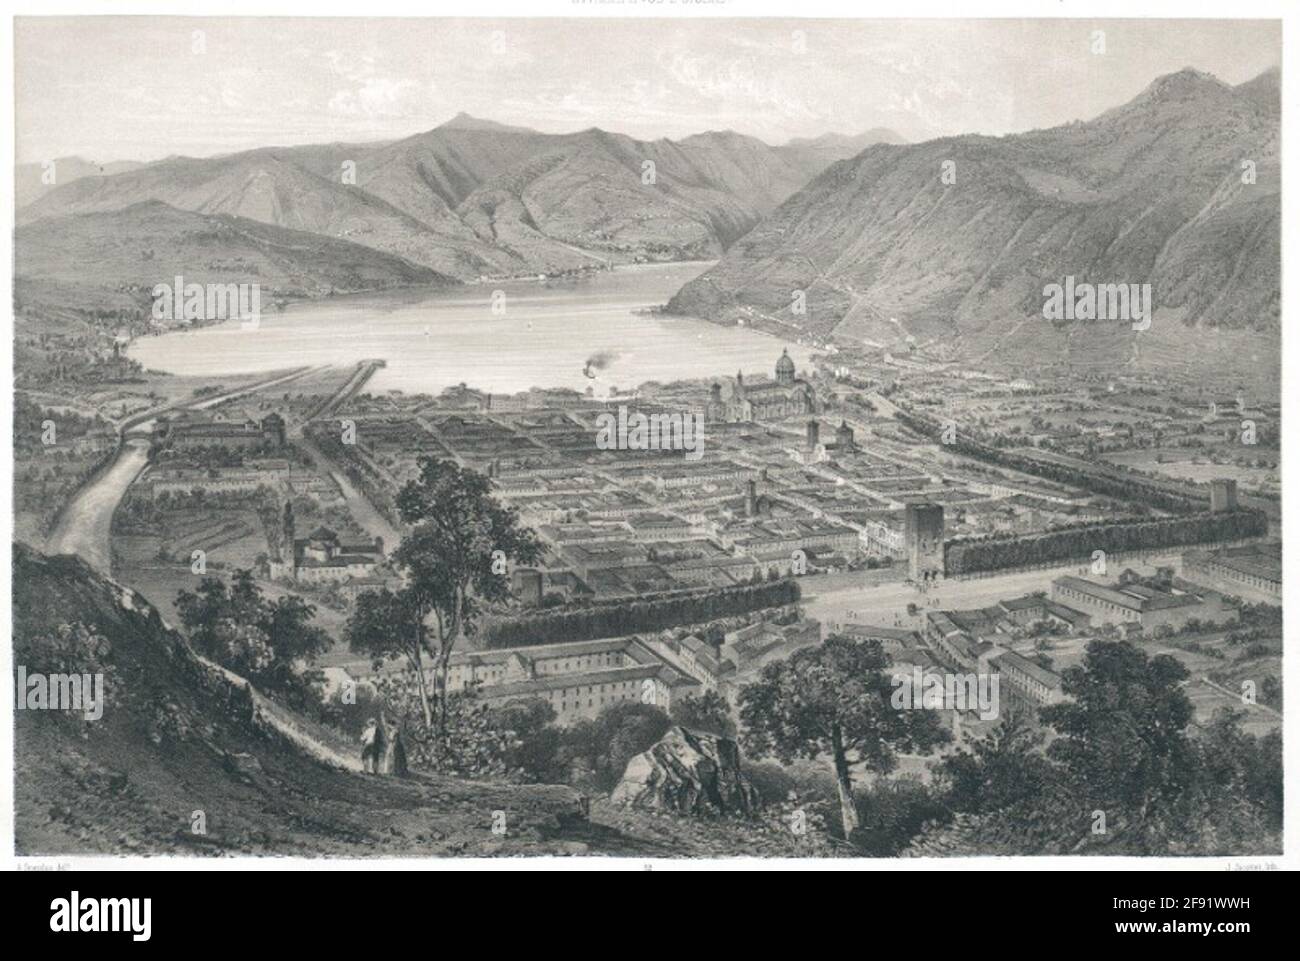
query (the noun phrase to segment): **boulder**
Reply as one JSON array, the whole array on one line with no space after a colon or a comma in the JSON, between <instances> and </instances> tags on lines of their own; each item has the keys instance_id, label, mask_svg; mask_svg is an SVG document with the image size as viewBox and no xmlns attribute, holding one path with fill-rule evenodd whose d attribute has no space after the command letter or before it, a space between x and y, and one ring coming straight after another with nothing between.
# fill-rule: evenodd
<instances>
[{"instance_id":1,"label":"boulder","mask_svg":"<svg viewBox=\"0 0 1300 961\"><path fill-rule=\"evenodd\" d=\"M739 748L734 740L709 734L691 732L679 726L671 728L658 743L630 760L623 776L611 795L612 802L638 808L694 816L752 816L760 805L757 791L741 771Z\"/></svg>"},{"instance_id":2,"label":"boulder","mask_svg":"<svg viewBox=\"0 0 1300 961\"><path fill-rule=\"evenodd\" d=\"M255 778L263 774L264 770L259 760L247 752L224 752L223 759L225 769L244 782L250 784L254 783Z\"/></svg>"}]
</instances>

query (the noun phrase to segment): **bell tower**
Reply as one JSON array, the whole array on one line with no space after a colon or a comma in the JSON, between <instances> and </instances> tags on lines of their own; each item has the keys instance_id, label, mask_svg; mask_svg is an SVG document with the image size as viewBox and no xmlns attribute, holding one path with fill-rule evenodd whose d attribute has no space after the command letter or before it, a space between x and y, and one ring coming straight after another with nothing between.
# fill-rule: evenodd
<instances>
[{"instance_id":1,"label":"bell tower","mask_svg":"<svg viewBox=\"0 0 1300 961\"><path fill-rule=\"evenodd\" d=\"M291 501L286 501L284 508L282 520L281 541L280 553L282 562L292 576L296 567L295 533L295 521Z\"/></svg>"}]
</instances>

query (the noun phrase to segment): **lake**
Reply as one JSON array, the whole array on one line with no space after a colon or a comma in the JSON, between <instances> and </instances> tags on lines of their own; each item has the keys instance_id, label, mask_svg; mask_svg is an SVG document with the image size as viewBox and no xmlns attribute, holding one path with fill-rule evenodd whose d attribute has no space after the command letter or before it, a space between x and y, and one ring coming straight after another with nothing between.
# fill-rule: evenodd
<instances>
[{"instance_id":1,"label":"lake","mask_svg":"<svg viewBox=\"0 0 1300 961\"><path fill-rule=\"evenodd\" d=\"M627 390L647 381L732 376L738 371L770 374L784 345L801 368L808 365L813 350L744 328L724 327L693 319L656 316L636 312L665 303L682 285L708 268L709 263L634 265L572 281L503 283L441 290L406 290L293 304L282 311L264 311L257 329L244 329L238 321L135 340L128 353L147 368L185 375L249 373L302 365L351 364L366 358L384 358L388 367L377 372L366 390L435 393L459 383L495 393L511 393L534 387L594 388L597 396L605 396L612 387ZM583 370L593 360L594 381Z\"/></svg>"}]
</instances>

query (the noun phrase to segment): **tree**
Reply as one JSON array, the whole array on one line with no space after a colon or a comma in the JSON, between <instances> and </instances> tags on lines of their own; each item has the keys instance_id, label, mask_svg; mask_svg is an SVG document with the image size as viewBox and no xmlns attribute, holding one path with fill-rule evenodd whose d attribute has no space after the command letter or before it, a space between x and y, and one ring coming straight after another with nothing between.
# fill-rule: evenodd
<instances>
[{"instance_id":1,"label":"tree","mask_svg":"<svg viewBox=\"0 0 1300 961\"><path fill-rule=\"evenodd\" d=\"M1054 775L1052 765L1038 749L1044 737L1024 712L1006 710L997 726L958 753L945 758L938 766L939 782L944 786L947 803L953 810L977 814L1008 810L1024 804L1038 806Z\"/></svg>"},{"instance_id":2,"label":"tree","mask_svg":"<svg viewBox=\"0 0 1300 961\"><path fill-rule=\"evenodd\" d=\"M859 823L852 790L851 767L859 764L876 773L887 774L895 768L897 751L927 751L950 739L935 711L898 709L890 704L894 686L886 671L891 661L877 640L860 641L832 634L822 645L799 650L787 659L765 665L758 681L741 689L740 713L746 750L757 756L773 755L786 764L798 756L814 759L828 755L834 766L845 838L849 838Z\"/></svg>"},{"instance_id":3,"label":"tree","mask_svg":"<svg viewBox=\"0 0 1300 961\"><path fill-rule=\"evenodd\" d=\"M673 699L669 713L674 723L688 729L730 738L736 737L736 727L731 715L730 706L724 698L715 691L707 690L701 695L688 694L682 697Z\"/></svg>"},{"instance_id":4,"label":"tree","mask_svg":"<svg viewBox=\"0 0 1300 961\"><path fill-rule=\"evenodd\" d=\"M561 762L569 773L568 782L602 792L612 791L622 777L630 760L656 744L672 726L670 718L658 706L636 702L620 702L604 707L593 720L582 720L564 729L561 748Z\"/></svg>"},{"instance_id":5,"label":"tree","mask_svg":"<svg viewBox=\"0 0 1300 961\"><path fill-rule=\"evenodd\" d=\"M300 673L297 664L310 662L329 647L330 639L322 629L312 624L316 608L291 594L272 601L265 598L249 570L237 570L228 586L219 578L204 578L195 592L180 590L175 604L192 643L201 653L242 675L265 690L287 696L296 707L311 706L310 694L317 680L316 675Z\"/></svg>"},{"instance_id":6,"label":"tree","mask_svg":"<svg viewBox=\"0 0 1300 961\"><path fill-rule=\"evenodd\" d=\"M1212 802L1208 806L1213 813L1234 812L1241 807L1236 801L1243 798L1253 807L1265 830L1281 834L1284 802L1282 735L1277 729L1258 738L1242 731L1240 725L1246 713L1223 707L1217 711L1196 742L1201 754L1205 779L1212 793Z\"/></svg>"},{"instance_id":7,"label":"tree","mask_svg":"<svg viewBox=\"0 0 1300 961\"><path fill-rule=\"evenodd\" d=\"M436 669L440 731L446 732L447 676L450 658L459 638L472 635L483 604L504 600L509 594L508 563L532 564L540 554L540 545L531 530L519 526L517 512L498 503L491 495L488 478L453 462L423 456L419 462L421 476L405 485L395 501L402 520L413 528L394 553L394 561L407 577L406 596L416 615L415 628L424 647L426 621L432 616L436 632L432 649Z\"/></svg>"},{"instance_id":8,"label":"tree","mask_svg":"<svg viewBox=\"0 0 1300 961\"><path fill-rule=\"evenodd\" d=\"M540 698L517 699L488 710L489 723L497 730L508 732L510 739L505 749L504 759L508 775L525 780L542 783L554 783L563 779L558 760L562 732L554 724L557 715L549 702Z\"/></svg>"},{"instance_id":9,"label":"tree","mask_svg":"<svg viewBox=\"0 0 1300 961\"><path fill-rule=\"evenodd\" d=\"M426 638L422 623L424 615L422 605L408 588L395 593L385 588L379 591L366 591L357 597L352 613L345 624L344 633L353 652L368 655L377 669L385 658L404 658L414 674L422 713L426 727L433 728L433 717L424 670L424 656L426 652Z\"/></svg>"},{"instance_id":10,"label":"tree","mask_svg":"<svg viewBox=\"0 0 1300 961\"><path fill-rule=\"evenodd\" d=\"M1062 672L1062 690L1072 700L1043 708L1040 717L1061 735L1048 747L1048 756L1064 765L1082 806L1113 813L1110 818L1140 834L1152 832L1158 818L1175 810L1187 798L1196 767L1195 751L1185 731L1195 712L1181 685L1189 673L1181 663L1167 654L1151 657L1128 641L1109 642L1094 640L1088 645L1083 663Z\"/></svg>"},{"instance_id":11,"label":"tree","mask_svg":"<svg viewBox=\"0 0 1300 961\"><path fill-rule=\"evenodd\" d=\"M371 685L357 685L354 691L349 692L341 687L336 689L325 703L322 713L323 720L342 731L355 743L365 728L369 719L378 718L386 706L383 698Z\"/></svg>"},{"instance_id":12,"label":"tree","mask_svg":"<svg viewBox=\"0 0 1300 961\"><path fill-rule=\"evenodd\" d=\"M881 779L857 795L857 807L861 823L852 840L856 848L871 857L896 857L921 830L926 823L942 819L947 813L937 796L913 774Z\"/></svg>"}]
</instances>

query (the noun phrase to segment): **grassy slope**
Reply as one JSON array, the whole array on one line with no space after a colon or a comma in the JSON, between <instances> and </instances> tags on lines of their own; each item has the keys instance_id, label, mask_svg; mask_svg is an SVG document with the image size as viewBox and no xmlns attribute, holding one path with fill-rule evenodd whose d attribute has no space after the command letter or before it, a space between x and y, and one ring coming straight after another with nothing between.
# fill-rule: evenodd
<instances>
[{"instance_id":1,"label":"grassy slope","mask_svg":"<svg viewBox=\"0 0 1300 961\"><path fill-rule=\"evenodd\" d=\"M104 719L91 723L54 712L19 711L15 717L16 850L25 855L90 854L278 855L364 857L595 854L637 857L795 855L802 841L779 831L745 824L700 822L624 810L598 800L586 819L580 794L567 786L522 786L419 775L402 780L361 775L347 746L247 689L246 682L203 662L140 595L98 576L77 558L45 556L22 545L14 545L15 661L31 671L70 669L50 661L50 644L43 640L61 624L81 622L108 640L99 657L112 670ZM507 834L499 837L491 831L494 811L506 811ZM195 810L206 814L207 835L190 832Z\"/></svg>"}]
</instances>

